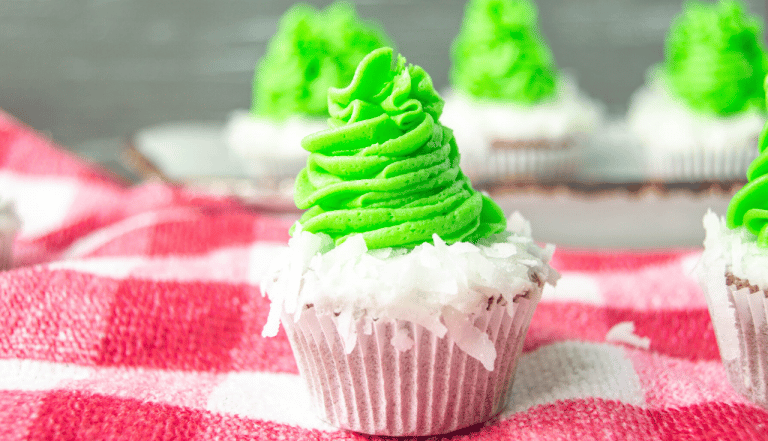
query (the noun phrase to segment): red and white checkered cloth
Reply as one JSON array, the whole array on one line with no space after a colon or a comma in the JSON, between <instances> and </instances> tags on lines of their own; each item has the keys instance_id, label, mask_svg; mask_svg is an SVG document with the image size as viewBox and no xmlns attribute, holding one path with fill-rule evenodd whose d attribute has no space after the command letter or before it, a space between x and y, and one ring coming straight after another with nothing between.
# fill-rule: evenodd
<instances>
[{"instance_id":1,"label":"red and white checkered cloth","mask_svg":"<svg viewBox=\"0 0 768 441\"><path fill-rule=\"evenodd\" d=\"M0 194L14 199L25 226L16 243L15 269L0 273L0 440L85 440L116 439L155 440L262 439L297 440L365 439L363 435L337 431L314 417L285 334L261 338L269 304L254 283L268 265L274 249L287 243L289 222L245 207L231 199L206 196L160 183L130 187L67 153L0 111ZM557 289L547 291L534 316L519 365L509 408L495 423L452 435L455 440L548 439L768 439L768 412L740 398L729 386L720 359L704 298L691 273L701 251L644 253L610 253L558 250L552 263L564 274Z\"/></svg>"}]
</instances>

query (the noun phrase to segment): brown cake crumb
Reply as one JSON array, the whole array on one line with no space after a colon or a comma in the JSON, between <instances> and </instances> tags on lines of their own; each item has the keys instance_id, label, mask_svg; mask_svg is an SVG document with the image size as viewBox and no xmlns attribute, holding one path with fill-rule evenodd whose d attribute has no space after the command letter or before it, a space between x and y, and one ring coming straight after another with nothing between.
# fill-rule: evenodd
<instances>
[{"instance_id":1,"label":"brown cake crumb","mask_svg":"<svg viewBox=\"0 0 768 441\"><path fill-rule=\"evenodd\" d=\"M543 287L545 283L539 276L538 273L531 271L529 274L529 278L532 282L537 284L539 287Z\"/></svg>"},{"instance_id":2,"label":"brown cake crumb","mask_svg":"<svg viewBox=\"0 0 768 441\"><path fill-rule=\"evenodd\" d=\"M747 288L749 288L750 293L755 293L759 291L763 291L756 285L750 284L747 280L739 278L734 275L730 272L727 272L725 276L726 278L726 285L734 287L736 291L737 290ZM766 294L767 299L768 298L768 294Z\"/></svg>"}]
</instances>

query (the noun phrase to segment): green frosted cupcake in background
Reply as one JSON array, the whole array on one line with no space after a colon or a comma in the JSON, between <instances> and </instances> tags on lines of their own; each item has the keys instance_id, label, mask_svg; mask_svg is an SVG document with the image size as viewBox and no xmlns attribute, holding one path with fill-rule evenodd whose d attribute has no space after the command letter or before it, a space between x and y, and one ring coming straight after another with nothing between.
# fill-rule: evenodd
<instances>
[{"instance_id":1,"label":"green frosted cupcake in background","mask_svg":"<svg viewBox=\"0 0 768 441\"><path fill-rule=\"evenodd\" d=\"M548 265L553 247L539 248L532 239L529 224L517 213L507 220L496 202L475 190L459 166L459 148L451 130L440 122L444 102L434 89L429 75L420 67L407 64L402 56L393 59L393 49L381 48L364 57L348 87L329 90L329 128L303 138L303 145L310 153L306 168L299 173L294 194L297 207L307 210L294 226L287 250L275 260L274 272L260 285L272 302L263 335L276 335L280 322L286 329L299 369L321 418L334 426L365 433L396 436L431 435L445 433L486 421L504 409L527 329L545 283L554 283L559 275Z\"/></svg>"},{"instance_id":2,"label":"green frosted cupcake in background","mask_svg":"<svg viewBox=\"0 0 768 441\"><path fill-rule=\"evenodd\" d=\"M725 217L721 218L711 211L704 216L704 224L706 231L705 250L700 267L701 284L706 296L723 363L730 381L735 390L768 409L768 123L760 136L759 155L750 165L747 173L748 183L733 196Z\"/></svg>"},{"instance_id":3,"label":"green frosted cupcake in background","mask_svg":"<svg viewBox=\"0 0 768 441\"><path fill-rule=\"evenodd\" d=\"M322 10L302 3L292 6L280 19L277 31L268 44L266 53L257 63L253 81L252 107L249 111L235 111L229 120L225 133L226 140L232 151L243 160L253 175L276 179L290 179L303 167L307 154L300 146L301 138L324 128L327 117L327 92L330 87L339 87L349 83L360 60L371 50L392 44L378 24L360 19L351 3L337 2Z\"/></svg>"},{"instance_id":4,"label":"green frosted cupcake in background","mask_svg":"<svg viewBox=\"0 0 768 441\"><path fill-rule=\"evenodd\" d=\"M474 97L526 105L532 105L555 98L560 75L550 50L539 30L537 13L534 5L528 1L515 1L485 0L468 2L461 30L453 44L453 61L451 80L454 87Z\"/></svg>"},{"instance_id":5,"label":"green frosted cupcake in background","mask_svg":"<svg viewBox=\"0 0 768 441\"><path fill-rule=\"evenodd\" d=\"M554 58L539 29L536 7L528 0L470 0L467 5L461 29L452 47L451 91L447 93L444 121L453 128L462 150L463 165L473 180L485 182L524 177L565 177L577 163L580 143L595 129L602 119L602 108L580 93L574 80L557 68Z\"/></svg>"},{"instance_id":6,"label":"green frosted cupcake in background","mask_svg":"<svg viewBox=\"0 0 768 441\"><path fill-rule=\"evenodd\" d=\"M743 5L735 0L723 0L715 3L687 2L681 14L674 19L666 39L664 63L651 69L647 85L634 94L627 116L630 129L642 144L646 153L648 170L652 178L682 181L720 179L741 179L757 153L757 139L765 118L765 98L763 80L768 72L768 64L760 19L747 13Z\"/></svg>"}]
</instances>

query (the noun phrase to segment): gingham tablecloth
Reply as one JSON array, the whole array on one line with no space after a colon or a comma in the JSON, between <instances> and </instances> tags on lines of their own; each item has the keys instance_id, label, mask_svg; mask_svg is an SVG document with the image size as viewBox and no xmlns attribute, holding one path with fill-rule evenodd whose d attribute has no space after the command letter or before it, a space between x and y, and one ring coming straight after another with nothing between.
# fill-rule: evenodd
<instances>
[{"instance_id":1,"label":"gingham tablecloth","mask_svg":"<svg viewBox=\"0 0 768 441\"><path fill-rule=\"evenodd\" d=\"M289 221L252 210L231 199L207 196L158 182L131 187L69 154L0 110L0 195L13 199L25 225L16 242L14 269L0 273L0 440L193 440L224 439L327 440L367 438L331 428L314 417L284 332L273 338L260 337L269 306L256 285L277 248L286 245ZM768 411L747 402L731 390L721 363L705 300L692 274L701 250L642 253L557 250L552 264L564 275L557 288L546 291L531 324L507 410L493 423L452 434L454 440L647 439L768 439Z\"/></svg>"}]
</instances>

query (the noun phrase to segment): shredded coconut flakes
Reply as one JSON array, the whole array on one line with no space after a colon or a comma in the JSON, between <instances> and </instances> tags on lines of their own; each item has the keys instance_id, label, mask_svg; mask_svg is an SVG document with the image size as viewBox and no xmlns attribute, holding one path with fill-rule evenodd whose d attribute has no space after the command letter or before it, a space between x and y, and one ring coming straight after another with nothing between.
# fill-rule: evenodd
<instances>
[{"instance_id":1,"label":"shredded coconut flakes","mask_svg":"<svg viewBox=\"0 0 768 441\"><path fill-rule=\"evenodd\" d=\"M505 300L508 314L514 314L514 296L537 288L535 279L554 284L559 276L548 264L554 250L552 246L541 248L532 241L529 223L516 213L510 218L507 232L480 241L476 244L462 243L447 244L437 235L433 236L433 243L424 243L411 250L396 248L368 250L362 235L354 235L337 247L328 235L304 232L298 224L288 246L276 257L273 268L261 285L271 304L268 320L262 332L264 336L276 336L283 311L298 320L303 309L312 306L318 314L332 313L348 354L356 346L357 320L363 320L363 332L370 328L371 320L378 319L406 320L419 324L439 337L450 336L462 350L492 368L496 353L488 336L472 325L471 317L485 309L490 299ZM399 351L408 350L414 344L409 336L397 334L391 342Z\"/></svg>"}]
</instances>

